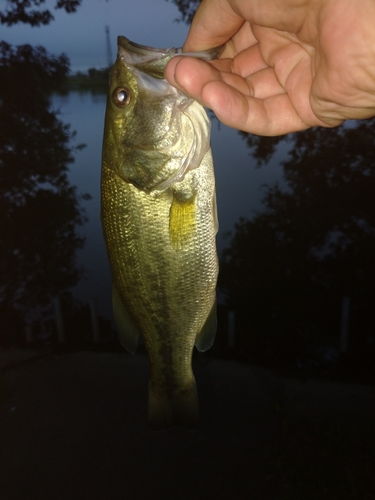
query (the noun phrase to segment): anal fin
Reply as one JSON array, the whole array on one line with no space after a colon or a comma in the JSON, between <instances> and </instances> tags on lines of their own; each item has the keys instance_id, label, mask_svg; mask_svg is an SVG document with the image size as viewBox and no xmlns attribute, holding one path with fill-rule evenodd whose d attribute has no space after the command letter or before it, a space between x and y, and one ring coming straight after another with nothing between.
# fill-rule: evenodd
<instances>
[{"instance_id":1,"label":"anal fin","mask_svg":"<svg viewBox=\"0 0 375 500\"><path fill-rule=\"evenodd\" d=\"M139 334L128 315L116 288L114 284L112 287L112 305L116 329L121 343L126 350L133 354L136 352L138 343Z\"/></svg>"}]
</instances>

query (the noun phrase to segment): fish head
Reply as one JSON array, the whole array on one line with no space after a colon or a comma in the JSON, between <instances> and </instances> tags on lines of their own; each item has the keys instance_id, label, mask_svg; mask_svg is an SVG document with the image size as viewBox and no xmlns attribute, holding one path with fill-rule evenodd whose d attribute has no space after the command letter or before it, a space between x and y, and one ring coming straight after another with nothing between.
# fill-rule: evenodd
<instances>
[{"instance_id":1,"label":"fish head","mask_svg":"<svg viewBox=\"0 0 375 500\"><path fill-rule=\"evenodd\" d=\"M146 192L157 195L183 179L188 171L199 166L201 160L209 148L210 123L204 110L197 102L189 98L168 83L164 77L164 70L168 61L178 53L178 49L154 49L134 44L123 37L119 37L117 59L111 71L107 103L103 152L103 162L125 181Z\"/></svg>"}]
</instances>

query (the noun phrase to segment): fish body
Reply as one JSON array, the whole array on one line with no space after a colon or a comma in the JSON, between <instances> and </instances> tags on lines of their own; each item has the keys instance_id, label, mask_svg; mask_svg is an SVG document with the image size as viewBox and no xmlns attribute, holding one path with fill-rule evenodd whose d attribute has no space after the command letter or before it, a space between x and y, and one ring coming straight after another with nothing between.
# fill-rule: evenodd
<instances>
[{"instance_id":1,"label":"fish body","mask_svg":"<svg viewBox=\"0 0 375 500\"><path fill-rule=\"evenodd\" d=\"M199 417L197 391L191 364L194 345L203 351L212 346L216 329L216 286L218 267L216 244L217 221L213 164L210 146L210 124L204 109L195 101L186 97L164 79L164 66L178 51L152 49L134 44L119 36L117 60L111 72L106 112L103 148L102 175L102 225L113 280L112 299L115 322L121 342L127 350L134 353L141 334L151 363L151 375L149 385L148 418L151 424L158 427L168 426L177 423L194 427Z\"/></svg>"}]
</instances>

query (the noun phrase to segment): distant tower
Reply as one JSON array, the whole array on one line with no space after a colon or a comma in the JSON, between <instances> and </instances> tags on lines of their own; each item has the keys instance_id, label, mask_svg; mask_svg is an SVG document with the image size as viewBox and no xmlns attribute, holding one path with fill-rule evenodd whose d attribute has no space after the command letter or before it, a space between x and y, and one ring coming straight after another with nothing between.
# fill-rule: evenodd
<instances>
[{"instance_id":1,"label":"distant tower","mask_svg":"<svg viewBox=\"0 0 375 500\"><path fill-rule=\"evenodd\" d=\"M105 27L106 37L106 42L107 60L107 67L111 67L113 63L111 46L110 35L110 30L109 26L107 26Z\"/></svg>"}]
</instances>

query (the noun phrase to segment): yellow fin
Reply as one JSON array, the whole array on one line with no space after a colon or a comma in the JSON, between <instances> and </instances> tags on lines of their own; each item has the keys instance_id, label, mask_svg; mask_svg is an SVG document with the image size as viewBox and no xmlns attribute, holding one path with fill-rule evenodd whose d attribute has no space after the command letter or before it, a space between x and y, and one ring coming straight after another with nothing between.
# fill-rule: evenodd
<instances>
[{"instance_id":1,"label":"yellow fin","mask_svg":"<svg viewBox=\"0 0 375 500\"><path fill-rule=\"evenodd\" d=\"M176 194L174 194L170 210L169 230L172 247L176 250L180 250L187 245L189 241L194 234L196 229L196 216L195 195L186 200L181 200L177 198Z\"/></svg>"},{"instance_id":2,"label":"yellow fin","mask_svg":"<svg viewBox=\"0 0 375 500\"><path fill-rule=\"evenodd\" d=\"M210 312L202 329L196 338L195 343L196 348L201 352L205 351L212 347L215 338L217 327L216 300Z\"/></svg>"},{"instance_id":3,"label":"yellow fin","mask_svg":"<svg viewBox=\"0 0 375 500\"><path fill-rule=\"evenodd\" d=\"M134 326L127 313L124 307L121 299L115 286L113 284L112 289L112 305L116 329L121 343L126 350L135 355L138 343L139 334L137 330Z\"/></svg>"}]
</instances>

